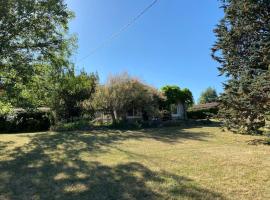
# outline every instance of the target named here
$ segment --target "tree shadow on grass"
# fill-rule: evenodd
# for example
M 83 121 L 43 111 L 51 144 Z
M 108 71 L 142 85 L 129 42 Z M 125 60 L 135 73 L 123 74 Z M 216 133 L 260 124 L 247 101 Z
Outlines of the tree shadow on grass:
M 266 137 L 268 138 L 258 139 L 249 140 L 247 143 L 250 145 L 270 145 L 270 137 Z
M 24 149 L 31 149 L 40 146 L 44 151 L 48 150 L 49 151 L 59 150 L 60 146 L 64 150 L 65 154 L 71 156 L 75 157 L 79 155 L 82 151 L 89 152 L 101 152 L 106 151 L 106 147 L 110 147 L 114 144 L 118 144 L 126 140 L 137 140 L 150 139 L 172 144 L 175 143 L 179 143 L 183 141 L 188 140 L 206 141 L 212 136 L 209 132 L 201 130 L 197 132 L 189 132 L 189 129 L 187 128 L 182 129 L 178 127 L 170 127 L 166 128 L 160 128 L 140 130 L 136 131 L 120 130 L 112 130 L 108 129 L 102 130 L 93 130 L 89 132 L 83 132 L 79 131 L 67 132 L 45 133 L 35 134 L 22 135 L 19 137 L 28 137 L 31 141 L 29 144 L 25 145 Z
M 159 131 L 155 130 L 155 135 L 151 130 L 135 132 L 125 131 L 96 131 L 89 133 L 77 132 L 25 135 L 20 137 L 29 137 L 30 142 L 21 147 L 5 151 L 8 144 L 0 144 L 2 152 L 8 154 L 10 159 L 0 161 L 0 199 L 20 199 L 24 200 L 33 199 L 55 199 L 66 200 L 71 199 L 112 200 L 141 199 L 153 200 L 158 199 L 225 199 L 221 194 L 199 187 L 194 181 L 189 178 L 161 171 L 162 172 L 153 171 L 141 164 L 136 162 L 123 163 L 113 166 L 107 166 L 97 162 L 86 161 L 80 158 L 80 154 L 86 152 L 101 152 L 105 151 L 103 147 L 112 145 L 128 139 L 137 139 L 150 138 L 167 142 L 172 142 L 173 140 L 186 139 L 202 140 L 206 133 L 202 133 L 198 135 L 190 136 L 186 133 L 177 129 L 170 129 L 180 132 L 166 135 L 161 128 Z
M 82 161 L 77 160 L 72 163 L 68 163 L 58 162 L 54 163 L 48 160 L 37 166 L 31 166 L 33 159 L 29 162 L 30 158 L 24 158 L 29 161 L 24 163 L 15 161 L 1 163 L 1 176 L 0 199 L 21 199 L 25 200 L 32 199 L 58 199 L 65 200 L 72 199 L 111 200 L 144 199 L 150 200 L 172 198 L 177 199 L 187 198 L 192 199 L 225 199 L 219 194 L 196 186 L 192 180 L 187 178 L 170 174 L 153 172 L 141 164 L 134 162 L 117 165 L 112 167 L 103 165 L 97 162 L 86 163 Z M 173 184 L 173 188 L 159 188 L 167 179 Z M 155 186 L 150 187 L 148 183 L 156 184 L 156 189 Z
M 171 127 L 167 128 L 151 129 L 144 130 L 143 134 L 144 132 L 146 138 L 157 140 L 162 142 L 171 143 L 178 143 L 185 140 L 192 140 L 205 141 L 212 136 L 211 135 L 210 133 L 206 131 L 202 131 L 194 133 L 195 132 L 190 132 L 189 133 L 188 128 L 179 129 L 181 128 L 176 129 L 175 127 Z
M 15 143 L 11 141 L 6 142 L 0 141 L 0 155 L 3 154 L 7 153 L 8 152 L 7 148 L 11 145 Z

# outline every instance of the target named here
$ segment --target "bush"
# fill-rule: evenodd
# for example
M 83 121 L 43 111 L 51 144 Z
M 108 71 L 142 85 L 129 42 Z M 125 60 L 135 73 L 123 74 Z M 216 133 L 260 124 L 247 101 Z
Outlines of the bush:
M 172 119 L 171 112 L 167 110 L 162 110 L 160 113 L 161 117 L 160 117 L 162 121 L 168 121 Z
M 10 126 L 8 120 L 7 122 L 5 117 L 0 117 L 0 132 L 4 132 L 7 128 L 8 127 Z
M 212 117 L 216 115 L 217 115 L 218 111 L 218 108 L 212 108 L 208 109 L 196 110 L 191 110 L 187 112 L 187 115 L 189 119 L 207 119 Z
M 4 132 L 8 133 L 19 132 L 34 132 L 45 131 L 49 130 L 50 126 L 54 124 L 54 117 L 52 113 L 50 112 L 38 111 L 35 111 L 31 112 L 24 112 L 18 113 L 13 116 L 3 117 L 0 118 L 0 132 L 4 133 Z
M 53 125 L 50 130 L 55 131 L 80 131 L 91 130 L 93 126 L 92 125 L 88 120 L 77 120 L 79 121 L 64 123 L 66 122 L 61 122 L 57 123 L 54 127 Z

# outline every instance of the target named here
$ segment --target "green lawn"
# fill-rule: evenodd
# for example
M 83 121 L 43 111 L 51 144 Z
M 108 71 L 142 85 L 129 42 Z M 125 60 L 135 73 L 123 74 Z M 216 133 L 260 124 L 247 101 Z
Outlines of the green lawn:
M 8 134 L 0 135 L 0 199 L 21 199 L 25 200 L 38 199 L 60 199 L 64 200 L 73 199 L 101 200 L 106 199 L 114 200 L 129 199 L 145 199 L 149 200 L 164 199 L 254 199 L 270 199 L 270 146 L 264 145 L 250 145 L 249 141 L 261 138 L 260 137 L 236 135 L 221 131 L 218 127 L 197 127 L 186 128 L 167 128 L 136 131 L 121 131 L 105 130 L 84 132 L 43 133 L 23 134 Z

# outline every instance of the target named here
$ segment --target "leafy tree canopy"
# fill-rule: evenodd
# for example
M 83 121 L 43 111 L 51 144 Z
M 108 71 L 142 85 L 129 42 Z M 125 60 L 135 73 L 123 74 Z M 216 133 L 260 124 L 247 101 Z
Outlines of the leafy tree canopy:
M 57 78 L 59 77 L 65 68 L 70 68 L 69 57 L 72 51 L 75 40 L 73 37 L 67 38 L 68 22 L 73 15 L 68 9 L 64 0 L 0 0 L 0 81 L 3 87 L 4 93 L 1 94 L 1 104 L 12 104 L 12 106 L 28 108 L 40 106 L 46 104 L 46 99 L 51 96 L 50 92 L 53 88 Z
M 154 115 L 158 108 L 159 99 L 162 98 L 160 93 L 156 89 L 145 84 L 136 78 L 132 77 L 125 73 L 109 77 L 106 84 L 99 86 L 94 98 L 93 103 L 94 107 L 98 110 L 104 111 L 110 114 L 112 118 L 114 123 L 122 119 L 124 119 L 128 111 L 133 108 L 138 111 L 147 112 L 148 117 Z
M 98 75 L 93 73 L 89 74 L 83 71 L 80 74 L 76 75 L 72 72 L 67 73 L 60 79 L 60 83 L 58 88 L 53 99 L 53 103 L 52 107 L 56 112 L 58 120 L 71 120 L 75 117 L 79 117 L 83 114 L 84 108 L 84 101 L 88 100 L 92 100 L 94 94 L 98 83 Z M 88 114 L 93 114 L 93 109 L 88 108 Z
M 185 88 L 181 90 L 180 87 L 176 86 L 167 85 L 167 86 L 162 87 L 161 90 L 164 94 L 165 98 L 166 96 L 166 101 L 167 105 L 175 104 L 179 102 L 180 102 L 184 103 L 188 105 L 192 105 L 194 102 L 192 93 L 189 89 Z
M 213 88 L 210 87 L 208 88 L 204 91 L 202 93 L 199 100 L 199 103 L 202 104 L 208 103 L 215 102 L 218 100 L 218 96 L 216 90 Z

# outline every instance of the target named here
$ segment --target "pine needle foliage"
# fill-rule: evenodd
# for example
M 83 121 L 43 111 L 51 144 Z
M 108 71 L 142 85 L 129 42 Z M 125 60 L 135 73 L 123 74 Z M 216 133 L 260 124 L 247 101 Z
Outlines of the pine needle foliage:
M 219 71 L 221 75 L 225 75 L 229 80 L 224 84 L 224 93 L 220 96 L 221 104 L 220 115 L 223 120 L 226 127 L 236 132 L 252 134 L 256 133 L 260 133 L 260 128 L 265 127 L 265 122 L 270 110 L 270 21 L 270 0 L 222 0 L 221 3 L 225 14 L 214 31 L 216 35 L 217 40 L 212 49 L 212 55 L 215 60 L 220 63 Z

